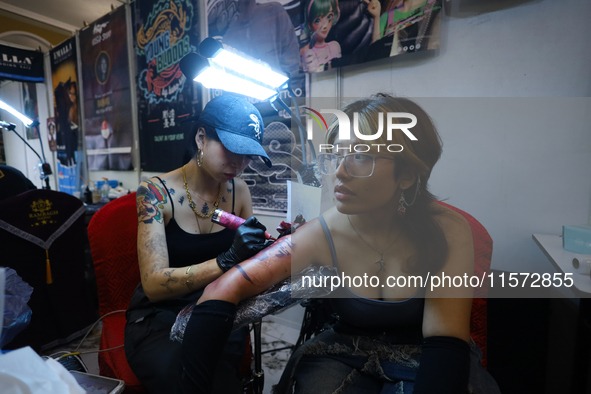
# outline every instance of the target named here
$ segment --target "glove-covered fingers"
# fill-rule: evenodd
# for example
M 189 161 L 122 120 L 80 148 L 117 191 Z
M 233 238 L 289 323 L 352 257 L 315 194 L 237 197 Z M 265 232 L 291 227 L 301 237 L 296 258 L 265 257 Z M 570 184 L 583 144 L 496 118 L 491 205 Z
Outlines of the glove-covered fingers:
M 246 220 L 239 228 L 245 226 L 243 227 L 248 227 L 257 228 L 261 229 L 263 232 L 266 231 L 266 226 L 265 226 L 261 223 L 259 221 L 255 216 L 252 216 Z

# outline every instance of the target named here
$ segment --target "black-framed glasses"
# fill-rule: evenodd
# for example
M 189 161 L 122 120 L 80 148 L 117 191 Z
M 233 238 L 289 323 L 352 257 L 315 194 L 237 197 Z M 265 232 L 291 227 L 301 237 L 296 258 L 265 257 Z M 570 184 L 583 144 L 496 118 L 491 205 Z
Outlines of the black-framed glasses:
M 394 158 L 390 158 L 364 153 L 353 153 L 346 155 L 340 155 L 329 153 L 322 153 L 317 155 L 317 160 L 319 172 L 324 175 L 332 175 L 336 173 L 340 164 L 344 160 L 346 172 L 353 177 L 368 177 L 372 176 L 374 171 L 376 158 L 390 160 L 395 160 Z

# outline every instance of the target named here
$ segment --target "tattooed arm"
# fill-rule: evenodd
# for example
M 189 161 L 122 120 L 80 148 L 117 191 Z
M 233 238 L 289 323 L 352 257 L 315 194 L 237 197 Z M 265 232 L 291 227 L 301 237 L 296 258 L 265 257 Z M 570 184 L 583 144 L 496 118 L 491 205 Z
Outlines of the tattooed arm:
M 210 300 L 223 300 L 236 304 L 240 301 L 258 294 L 291 275 L 292 271 L 296 273 L 302 270 L 311 264 L 332 265 L 332 261 L 329 247 L 318 219 L 314 219 L 298 229 L 296 233 L 283 237 L 253 257 L 236 265 L 215 281 L 208 285 L 198 303 Z
M 165 216 L 170 208 L 169 197 L 159 184 L 149 179 L 141 183 L 137 191 L 136 202 L 138 217 L 138 233 L 137 244 L 139 267 L 143 289 L 147 297 L 153 302 L 184 295 L 202 288 L 222 274 L 214 259 L 194 266 L 175 268 L 170 268 L 165 231 Z

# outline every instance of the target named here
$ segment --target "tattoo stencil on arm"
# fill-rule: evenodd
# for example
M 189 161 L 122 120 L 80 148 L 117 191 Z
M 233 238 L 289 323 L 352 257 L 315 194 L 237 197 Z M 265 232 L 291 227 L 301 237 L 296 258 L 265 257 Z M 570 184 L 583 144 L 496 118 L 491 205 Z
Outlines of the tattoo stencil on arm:
M 172 276 L 172 274 L 174 271 L 175 270 L 171 270 L 164 272 L 164 274 L 167 278 L 167 281 L 160 286 L 166 287 L 171 292 L 174 290 L 170 287 L 171 285 L 171 283 L 178 283 L 179 279 L 175 277 Z

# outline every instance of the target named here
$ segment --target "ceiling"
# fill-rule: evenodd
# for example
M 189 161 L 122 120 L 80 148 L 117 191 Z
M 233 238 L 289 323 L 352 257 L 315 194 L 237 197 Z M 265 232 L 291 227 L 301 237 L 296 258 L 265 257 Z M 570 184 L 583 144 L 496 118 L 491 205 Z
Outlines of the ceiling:
M 111 5 L 118 7 L 122 5 L 123 0 L 0 0 L 0 9 L 56 27 L 70 33 L 83 27 L 85 22 L 90 23 L 94 21 L 107 13 L 111 10 Z

